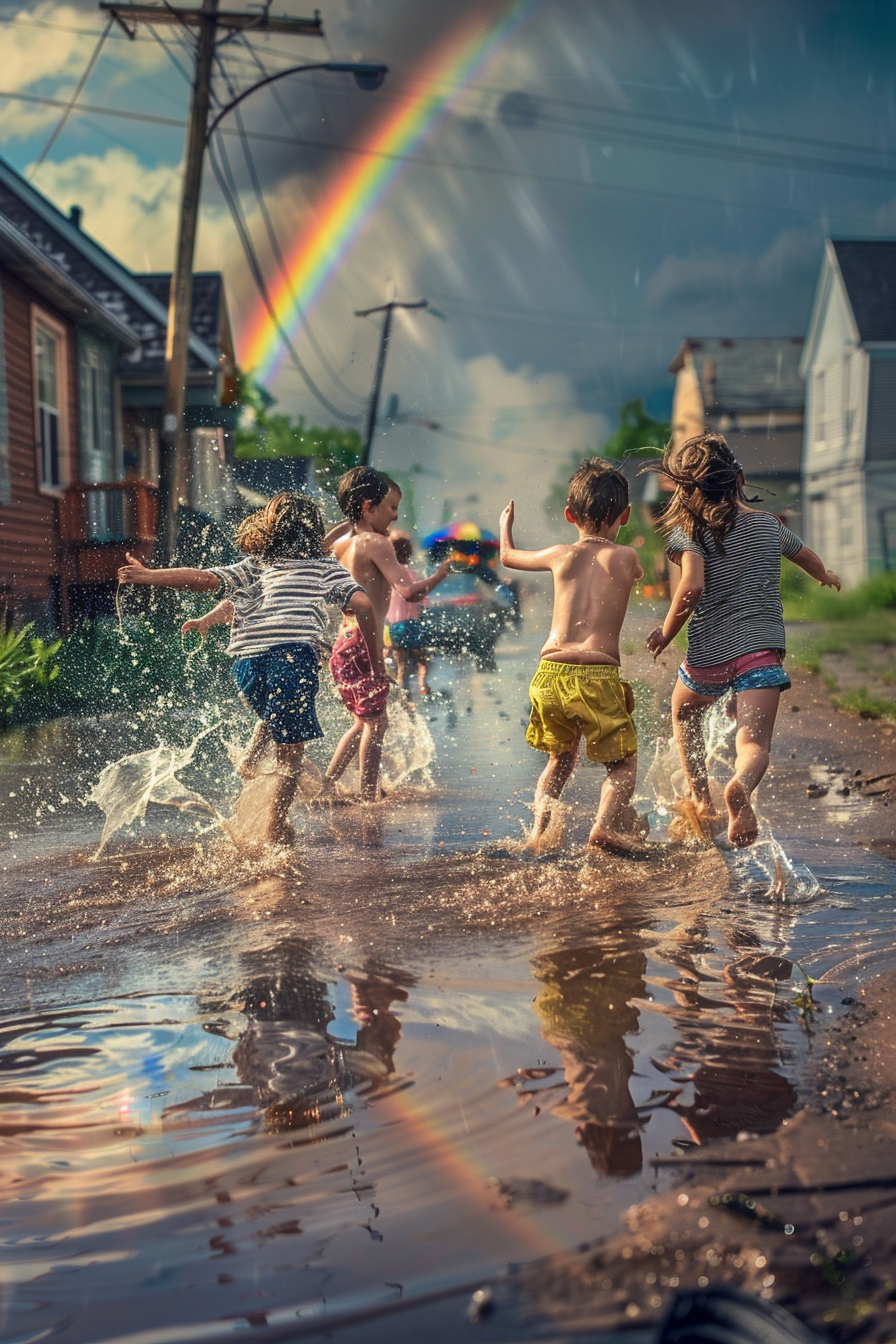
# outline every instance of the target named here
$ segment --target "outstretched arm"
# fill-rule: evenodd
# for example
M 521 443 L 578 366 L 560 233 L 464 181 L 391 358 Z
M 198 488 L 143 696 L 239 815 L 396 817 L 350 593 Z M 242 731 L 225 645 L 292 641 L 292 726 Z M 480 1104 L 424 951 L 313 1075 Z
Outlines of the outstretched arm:
M 653 630 L 648 637 L 647 646 L 656 659 L 682 629 L 696 606 L 704 589 L 704 561 L 702 556 L 686 550 L 681 556 L 682 577 L 673 598 L 663 625 Z
M 187 620 L 181 626 L 181 635 L 185 634 L 191 631 L 196 631 L 204 639 L 207 632 L 214 625 L 231 623 L 234 615 L 234 607 L 230 599 L 222 599 L 216 606 L 199 618 Z
M 514 503 L 512 499 L 502 513 L 500 521 L 500 561 L 507 568 L 528 571 L 550 570 L 551 566 L 550 559 L 556 548 L 550 548 L 540 551 L 526 551 L 517 549 L 514 545 L 513 535 Z
M 391 587 L 400 593 L 406 601 L 416 602 L 425 596 L 447 577 L 450 571 L 450 562 L 444 561 L 434 573 L 425 579 L 419 580 L 409 580 L 403 568 L 398 562 L 392 541 L 387 536 L 371 536 L 365 539 L 365 543 L 369 548 L 367 552 Z
M 378 676 L 386 676 L 383 657 L 382 630 L 378 628 L 373 606 L 367 594 L 357 590 L 352 594 L 347 607 L 357 619 L 359 628 L 367 646 L 374 674 Z
M 823 586 L 830 586 L 839 591 L 841 587 L 841 580 L 838 575 L 826 569 L 823 562 L 817 554 L 804 545 L 796 555 L 788 558 L 795 564 Z
M 127 552 L 127 563 L 118 569 L 118 581 L 122 583 L 167 587 L 196 592 L 213 592 L 219 589 L 221 585 L 220 579 L 209 571 L 192 568 L 151 569 Z

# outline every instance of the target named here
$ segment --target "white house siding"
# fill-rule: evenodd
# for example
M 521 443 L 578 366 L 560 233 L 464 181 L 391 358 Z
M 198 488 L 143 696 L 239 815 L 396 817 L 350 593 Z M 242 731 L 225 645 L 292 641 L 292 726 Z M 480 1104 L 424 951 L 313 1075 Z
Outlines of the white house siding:
M 804 484 L 804 539 L 850 587 L 865 579 L 866 512 L 862 465 L 869 361 L 866 352 L 858 345 L 855 327 L 839 275 L 828 267 L 821 307 L 817 342 L 807 369 L 803 466 Z
M 896 568 L 896 350 L 871 352 L 865 469 L 866 487 L 866 528 L 868 551 L 868 573 L 872 574 L 884 568 Z

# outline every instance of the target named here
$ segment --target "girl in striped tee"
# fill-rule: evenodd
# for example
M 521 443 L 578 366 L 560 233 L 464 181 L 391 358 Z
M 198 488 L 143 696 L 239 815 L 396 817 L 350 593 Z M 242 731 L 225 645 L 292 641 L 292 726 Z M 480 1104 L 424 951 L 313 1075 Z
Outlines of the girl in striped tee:
M 786 557 L 820 583 L 840 590 L 841 580 L 773 514 L 750 508 L 743 491 L 743 470 L 721 435 L 707 432 L 665 453 L 660 470 L 676 487 L 661 517 L 670 560 L 681 566 L 681 577 L 664 623 L 649 635 L 647 645 L 656 658 L 688 622 L 688 647 L 672 697 L 674 733 L 691 796 L 702 825 L 712 835 L 721 821 L 710 798 L 702 720 L 712 704 L 729 691 L 735 692 L 736 758 L 734 773 L 725 790 L 729 841 L 738 848 L 752 844 L 759 832 L 751 796 L 766 772 L 780 693 L 791 686 L 784 668 L 785 632 L 780 591 L 781 557 Z

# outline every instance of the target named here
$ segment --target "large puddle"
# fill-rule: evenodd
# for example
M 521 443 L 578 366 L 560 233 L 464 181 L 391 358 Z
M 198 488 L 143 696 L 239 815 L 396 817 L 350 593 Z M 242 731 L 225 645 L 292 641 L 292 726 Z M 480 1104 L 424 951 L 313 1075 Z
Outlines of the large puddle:
M 622 1210 L 669 1179 L 661 1159 L 722 1136 L 771 1131 L 793 1110 L 826 1013 L 838 1011 L 859 970 L 890 952 L 893 930 L 893 865 L 793 816 L 772 818 L 780 852 L 767 843 L 753 860 L 681 849 L 650 865 L 581 856 L 599 775 L 582 769 L 571 796 L 567 848 L 538 859 L 517 850 L 539 761 L 521 741 L 532 648 L 509 644 L 494 675 L 440 668 L 434 681 L 446 694 L 419 710 L 436 755 L 399 779 L 387 804 L 362 828 L 354 807 L 308 812 L 296 853 L 243 861 L 201 816 L 148 807 L 144 828 L 119 833 L 95 861 L 103 817 L 81 801 L 107 761 L 149 745 L 116 720 L 62 724 L 10 738 L 2 776 L 4 977 L 0 997 L 0 1226 L 3 1339 L 86 1341 L 288 1336 L 290 1328 L 365 1316 L 581 1243 L 613 1229 Z M 230 776 L 211 747 L 186 768 L 183 779 L 224 808 Z M 822 981 L 807 1000 L 806 973 Z

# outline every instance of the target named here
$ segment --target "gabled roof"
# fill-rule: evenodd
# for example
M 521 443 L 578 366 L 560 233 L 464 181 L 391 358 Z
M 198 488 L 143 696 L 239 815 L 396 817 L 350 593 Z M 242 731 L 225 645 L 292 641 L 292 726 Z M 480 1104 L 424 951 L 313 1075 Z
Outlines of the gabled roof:
M 686 338 L 668 371 L 675 374 L 682 368 L 688 355 L 692 358 L 697 374 L 706 412 L 711 414 L 802 409 L 804 401 L 804 385 L 798 369 L 803 342 L 801 337 L 781 337 L 695 338 Z
M 831 244 L 861 341 L 866 342 L 896 342 L 896 240 L 840 240 L 832 239 Z
M 87 297 L 91 313 L 108 315 L 121 328 L 125 328 L 135 338 L 126 342 L 134 347 L 124 360 L 129 370 L 140 370 L 145 355 L 149 364 L 154 364 L 154 348 L 164 349 L 167 320 L 166 304 L 161 302 L 132 273 L 47 200 L 4 160 L 0 157 L 0 213 L 11 256 L 15 242 L 47 271 L 52 268 L 62 284 Z M 218 372 L 218 355 L 215 346 L 192 334 L 189 346 L 190 370 L 207 376 Z

